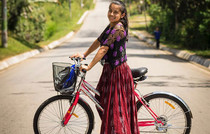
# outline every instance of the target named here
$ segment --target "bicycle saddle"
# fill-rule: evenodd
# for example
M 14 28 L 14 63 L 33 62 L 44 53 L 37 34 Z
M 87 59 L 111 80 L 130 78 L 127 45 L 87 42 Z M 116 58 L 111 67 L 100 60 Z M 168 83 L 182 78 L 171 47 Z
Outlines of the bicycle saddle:
M 149 70 L 145 67 L 140 67 L 142 68 L 132 69 L 131 68 L 132 75 L 134 79 L 139 78 L 145 75 L 148 71 Z

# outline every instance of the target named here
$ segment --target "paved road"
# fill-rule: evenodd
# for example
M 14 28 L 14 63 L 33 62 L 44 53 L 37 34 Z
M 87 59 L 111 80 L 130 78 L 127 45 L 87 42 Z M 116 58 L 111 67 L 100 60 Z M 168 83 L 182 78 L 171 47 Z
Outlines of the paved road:
M 38 106 L 46 99 L 56 94 L 53 88 L 51 63 L 57 61 L 69 62 L 68 56 L 76 52 L 84 52 L 102 31 L 108 23 L 106 16 L 109 3 L 104 0 L 98 0 L 95 10 L 91 11 L 80 31 L 71 39 L 63 43 L 60 47 L 40 54 L 0 72 L 0 125 L 0 134 L 33 134 L 32 124 L 33 116 Z M 192 134 L 209 134 L 210 130 L 208 129 L 210 117 L 209 115 L 210 103 L 210 73 L 186 61 L 177 58 L 164 51 L 156 50 L 146 46 L 144 43 L 132 37 L 131 36 L 127 46 L 128 62 L 131 68 L 146 66 L 149 70 L 148 75 L 148 79 L 141 84 L 141 92 L 144 94 L 154 91 L 168 91 L 176 94 L 185 100 L 191 109 L 194 117 L 193 119 Z M 100 76 L 102 67 L 98 63 L 87 75 L 87 79 L 91 84 L 95 86 Z M 100 121 L 96 112 L 94 111 L 96 116 L 95 128 L 93 134 L 98 134 L 100 130 Z M 93 57 L 95 53 L 89 56 L 86 62 L 89 63 Z M 91 107 L 95 110 L 95 108 L 92 104 Z

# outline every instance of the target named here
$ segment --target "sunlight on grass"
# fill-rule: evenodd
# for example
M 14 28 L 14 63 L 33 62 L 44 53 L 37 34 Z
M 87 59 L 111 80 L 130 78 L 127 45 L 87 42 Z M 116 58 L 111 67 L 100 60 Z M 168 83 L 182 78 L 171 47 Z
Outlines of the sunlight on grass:
M 37 3 L 38 5 L 43 7 L 45 10 L 46 20 L 47 18 L 46 25 L 46 29 L 49 31 L 45 31 L 45 35 L 44 40 L 38 43 L 30 43 L 24 40 L 19 38 L 15 35 L 9 34 L 8 41 L 8 46 L 9 47 L 5 48 L 0 47 L 0 60 L 2 60 L 10 57 L 19 54 L 35 49 L 40 48 L 43 46 L 47 45 L 50 43 L 63 37 L 72 31 L 78 31 L 82 24 L 77 24 L 78 21 L 85 11 L 93 9 L 95 5 L 93 3 L 92 5 L 92 0 L 88 1 L 84 1 L 86 2 L 85 8 L 81 8 L 79 2 L 77 1 L 73 1 L 71 7 L 72 5 L 72 16 L 70 17 L 69 9 L 69 5 L 67 4 L 60 5 L 56 3 Z
M 24 52 L 26 52 L 39 47 L 37 47 L 33 45 L 33 46 L 32 48 L 32 44 L 24 44 L 21 42 L 11 37 L 8 37 L 8 46 L 9 47 L 5 48 L 0 47 L 0 60 L 11 57 L 12 56 L 23 53 Z
M 147 15 L 145 20 L 145 17 L 142 13 L 141 15 L 137 14 L 139 15 L 134 15 L 129 17 L 129 27 L 131 31 L 134 30 L 146 30 L 146 23 L 147 25 L 148 26 L 151 20 L 151 19 L 152 18 Z

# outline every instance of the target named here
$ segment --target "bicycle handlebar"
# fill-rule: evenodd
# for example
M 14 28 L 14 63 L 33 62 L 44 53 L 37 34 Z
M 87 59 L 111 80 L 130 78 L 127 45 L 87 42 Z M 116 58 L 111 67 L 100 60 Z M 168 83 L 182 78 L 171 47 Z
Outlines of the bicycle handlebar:
M 86 60 L 85 56 L 84 58 L 77 57 L 74 57 L 70 59 L 78 62 L 81 62 L 82 60 Z
M 85 56 L 84 58 L 77 57 L 72 58 L 70 59 L 73 60 L 75 63 L 76 68 L 79 70 L 80 66 L 82 65 L 81 62 L 82 60 L 86 60 Z M 81 71 L 84 73 L 88 72 L 87 71 L 83 69 Z M 89 65 L 87 64 L 83 64 L 87 66 Z

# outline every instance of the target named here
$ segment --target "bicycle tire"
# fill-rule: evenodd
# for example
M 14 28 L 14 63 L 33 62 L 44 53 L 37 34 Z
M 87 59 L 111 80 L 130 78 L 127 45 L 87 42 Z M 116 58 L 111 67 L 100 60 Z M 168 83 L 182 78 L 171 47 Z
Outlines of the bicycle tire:
M 94 116 L 92 111 L 89 105 L 88 105 L 81 99 L 80 98 L 74 112 L 77 116 L 72 116 L 67 125 L 64 128 L 61 124 L 61 122 L 67 111 L 70 105 L 71 101 L 73 97 L 68 95 L 59 95 L 50 98 L 43 102 L 37 110 L 34 117 L 33 123 L 33 127 L 35 134 L 40 134 L 45 133 L 45 134 L 49 133 L 52 134 L 57 133 L 61 134 L 64 133 L 72 134 L 76 133 L 81 134 L 91 134 L 93 128 L 94 122 Z M 48 122 L 48 121 L 52 121 L 53 122 Z M 48 125 L 45 123 L 49 123 Z M 84 128 L 84 130 L 81 129 Z
M 167 121 L 168 129 L 158 130 L 158 127 L 154 126 L 139 127 L 140 132 L 141 134 L 148 133 L 157 133 L 176 134 L 189 134 L 191 129 L 191 122 L 192 114 L 189 108 L 183 100 L 177 96 L 167 93 L 156 93 L 158 92 L 147 95 L 144 97 L 145 101 L 149 104 L 149 106 L 157 115 L 159 120 Z M 137 115 L 138 120 L 150 120 L 153 118 L 145 108 L 139 100 L 137 103 Z M 173 112 L 170 115 L 169 112 Z M 178 117 L 177 118 L 177 119 L 174 118 Z M 171 123 L 173 123 L 173 124 L 169 124 Z

